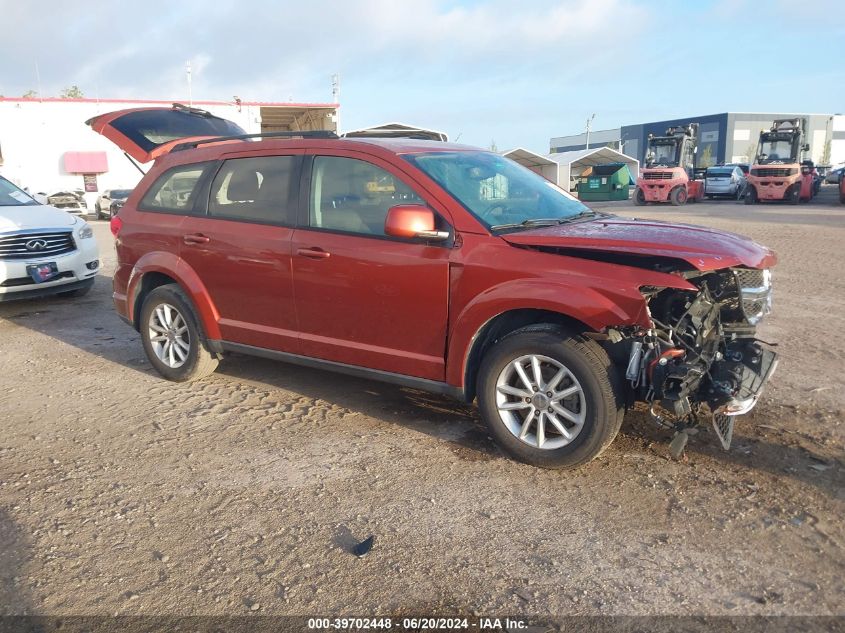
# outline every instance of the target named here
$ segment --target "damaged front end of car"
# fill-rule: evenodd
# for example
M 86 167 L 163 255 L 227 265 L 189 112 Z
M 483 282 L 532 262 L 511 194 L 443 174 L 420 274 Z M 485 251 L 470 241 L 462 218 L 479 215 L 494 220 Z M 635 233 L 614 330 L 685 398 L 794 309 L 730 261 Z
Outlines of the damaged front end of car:
M 696 291 L 647 286 L 641 288 L 651 324 L 651 328 L 615 329 L 609 332 L 612 339 L 628 348 L 626 375 L 634 400 L 647 402 L 653 420 L 661 426 L 676 431 L 670 451 L 677 457 L 682 452 L 689 435 L 695 433 L 702 422 L 709 419 L 723 447 L 730 447 L 736 416 L 749 412 L 755 405 L 765 384 L 777 367 L 777 356 L 770 345 L 756 338 L 756 326 L 771 309 L 772 289 L 770 270 L 737 267 L 711 271 L 692 271 L 681 273 Z

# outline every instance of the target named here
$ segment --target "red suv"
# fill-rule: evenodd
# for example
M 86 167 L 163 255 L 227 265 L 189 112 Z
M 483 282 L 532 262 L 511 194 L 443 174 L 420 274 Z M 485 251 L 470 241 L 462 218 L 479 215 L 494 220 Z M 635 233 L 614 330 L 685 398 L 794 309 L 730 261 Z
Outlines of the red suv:
M 367 377 L 477 402 L 493 437 L 513 457 L 543 467 L 572 467 L 596 457 L 616 436 L 626 408 L 638 400 L 648 403 L 654 420 L 684 438 L 687 429 L 708 419 L 727 449 L 735 416 L 751 410 L 775 365 L 775 354 L 754 337 L 756 323 L 770 310 L 773 252 L 746 238 L 701 227 L 623 218 L 591 210 L 549 181 L 497 154 L 462 145 L 405 138 L 339 138 L 328 131 L 247 135 L 238 126 L 199 110 L 180 107 L 124 110 L 87 121 L 138 161 L 156 161 L 112 222 L 119 264 L 114 276 L 114 301 L 119 315 L 140 332 L 149 361 L 166 378 L 181 382 L 207 376 L 227 352 L 245 353 Z

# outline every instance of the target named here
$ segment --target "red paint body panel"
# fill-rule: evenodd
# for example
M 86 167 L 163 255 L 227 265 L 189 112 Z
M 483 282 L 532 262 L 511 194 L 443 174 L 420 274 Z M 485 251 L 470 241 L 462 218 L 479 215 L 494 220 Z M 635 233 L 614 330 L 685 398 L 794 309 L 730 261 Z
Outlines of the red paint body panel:
M 768 267 L 776 264 L 775 254 L 747 238 L 701 227 L 611 217 L 494 235 L 432 180 L 401 157 L 404 152 L 477 150 L 453 144 L 405 139 L 303 140 L 250 142 L 248 151 L 227 152 L 225 148 L 209 146 L 160 156 L 119 212 L 122 225 L 116 244 L 119 262 L 114 278 L 114 302 L 119 313 L 132 321 L 134 303 L 144 274 L 165 273 L 182 286 L 193 301 L 208 337 L 448 383 L 463 388 L 468 354 L 480 329 L 494 317 L 515 309 L 546 310 L 564 315 L 597 332 L 611 326 L 650 326 L 641 285 L 694 290 L 694 286 L 680 275 L 566 255 L 567 249 L 682 259 L 701 271 L 735 266 Z M 455 242 L 433 244 L 315 229 L 304 226 L 292 228 L 138 211 L 138 200 L 163 171 L 179 164 L 274 153 L 298 153 L 353 157 L 376 164 L 403 180 L 450 226 Z M 183 243 L 187 234 L 208 237 L 208 242 Z
M 699 270 L 712 270 L 734 266 L 761 268 L 773 266 L 776 262 L 776 256 L 771 250 L 741 235 L 699 226 L 648 220 L 643 220 L 616 217 L 587 222 L 566 224 L 523 231 L 505 236 L 505 240 L 514 244 L 665 256 L 684 260 Z
M 297 312 L 299 318 L 302 355 L 440 381 L 444 380 L 444 355 L 449 302 L 449 248 L 313 230 L 296 230 L 293 240 L 293 253 L 303 250 L 323 251 L 328 257 L 315 258 L 299 255 L 294 256 L 293 270 Z

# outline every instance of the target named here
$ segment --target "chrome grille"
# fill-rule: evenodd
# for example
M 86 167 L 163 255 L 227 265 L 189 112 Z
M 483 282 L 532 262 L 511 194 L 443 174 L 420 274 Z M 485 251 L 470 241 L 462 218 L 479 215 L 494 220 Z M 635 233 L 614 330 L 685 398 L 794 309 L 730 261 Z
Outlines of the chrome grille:
M 772 295 L 771 274 L 769 270 L 734 268 L 733 272 L 736 279 L 740 297 L 740 303 L 744 316 L 749 323 L 755 324 L 771 311 Z
M 646 180 L 670 180 L 674 177 L 672 172 L 644 172 L 642 177 Z
M 38 259 L 65 254 L 75 250 L 75 245 L 70 231 L 62 231 L 60 232 L 37 232 L 0 235 L 0 259 Z

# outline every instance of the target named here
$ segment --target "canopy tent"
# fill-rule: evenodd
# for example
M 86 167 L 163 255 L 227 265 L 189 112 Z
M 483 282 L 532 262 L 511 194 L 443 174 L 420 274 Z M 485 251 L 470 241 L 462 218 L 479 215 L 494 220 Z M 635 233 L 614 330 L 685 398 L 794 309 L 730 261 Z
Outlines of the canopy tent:
M 558 185 L 558 177 L 559 167 L 557 163 L 543 156 L 522 148 L 517 148 L 503 153 L 504 156 L 535 172 Z
M 367 128 L 345 132 L 342 136 L 347 137 L 377 137 L 381 138 L 404 137 L 441 141 L 448 141 L 446 133 L 433 130 L 425 129 L 396 122 L 392 122 Z
M 558 166 L 558 185 L 568 190 L 574 190 L 579 177 L 590 167 L 614 163 L 624 163 L 628 168 L 634 182 L 639 175 L 639 161 L 628 156 L 616 150 L 606 147 L 594 148 L 546 155 L 547 159 L 555 162 Z

